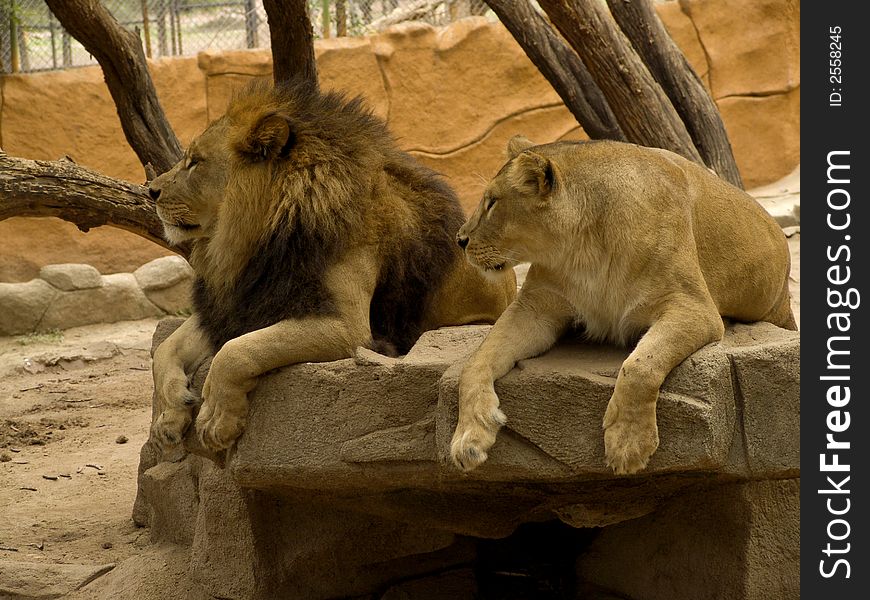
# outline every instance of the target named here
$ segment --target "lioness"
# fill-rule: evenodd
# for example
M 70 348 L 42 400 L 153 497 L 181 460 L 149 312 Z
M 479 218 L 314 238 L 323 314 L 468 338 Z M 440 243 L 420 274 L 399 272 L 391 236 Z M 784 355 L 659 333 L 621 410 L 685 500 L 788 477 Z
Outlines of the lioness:
M 494 321 L 515 296 L 516 286 L 512 273 L 489 281 L 467 264 L 453 238 L 465 217 L 453 192 L 436 174 L 397 149 L 383 122 L 364 109 L 359 98 L 348 101 L 338 94 L 322 94 L 298 83 L 279 88 L 259 83 L 232 101 L 225 115 L 214 122 L 192 143 L 180 162 L 150 183 L 150 191 L 170 242 L 193 242 L 190 262 L 196 272 L 193 315 L 156 350 L 153 369 L 158 408 L 151 439 L 165 451 L 181 442 L 199 398 L 189 389 L 188 377 L 210 354 L 215 353 L 204 387 L 195 429 L 204 446 L 213 450 L 227 449 L 242 432 L 248 410 L 247 396 L 263 372 L 294 363 L 349 358 L 357 346 L 372 344 L 404 354 L 424 330 L 445 325 Z
M 672 369 L 700 347 L 723 338 L 723 316 L 740 321 L 765 321 L 796 330 L 788 293 L 790 258 L 786 240 L 779 226 L 751 196 L 719 179 L 704 168 L 671 152 L 615 142 L 557 143 L 535 146 L 526 138 L 516 137 L 508 145 L 509 160 L 488 186 L 478 207 L 456 236 L 470 262 L 490 274 L 521 262 L 531 262 L 524 286 L 464 368 L 460 381 L 459 420 L 451 443 L 451 459 L 464 471 L 481 465 L 506 419 L 500 408 L 493 381 L 508 373 L 517 361 L 546 352 L 572 322 L 582 324 L 589 337 L 625 345 L 640 340 L 620 369 L 603 421 L 606 463 L 618 474 L 641 471 L 658 446 L 656 403 L 660 386 Z

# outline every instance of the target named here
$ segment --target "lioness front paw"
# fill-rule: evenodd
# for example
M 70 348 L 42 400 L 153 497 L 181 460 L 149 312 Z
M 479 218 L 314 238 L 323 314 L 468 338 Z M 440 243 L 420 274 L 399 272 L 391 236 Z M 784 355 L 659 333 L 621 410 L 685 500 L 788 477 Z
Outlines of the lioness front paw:
M 477 467 L 487 459 L 489 450 L 495 442 L 498 430 L 507 422 L 507 418 L 498 407 L 499 403 L 498 398 L 491 386 L 476 386 L 469 389 L 460 389 L 460 410 L 459 420 L 451 442 L 451 458 L 456 467 L 467 472 Z
M 650 458 L 657 448 L 659 441 L 655 412 L 655 405 L 628 408 L 622 407 L 612 398 L 606 410 L 604 421 L 605 463 L 617 474 L 633 474 L 645 468 Z
M 241 434 L 245 427 L 247 414 L 247 401 L 245 392 L 236 390 L 224 385 L 212 385 L 212 380 L 208 376 L 203 387 L 203 403 L 196 420 L 196 433 L 202 445 L 208 449 L 216 452 L 229 448 Z

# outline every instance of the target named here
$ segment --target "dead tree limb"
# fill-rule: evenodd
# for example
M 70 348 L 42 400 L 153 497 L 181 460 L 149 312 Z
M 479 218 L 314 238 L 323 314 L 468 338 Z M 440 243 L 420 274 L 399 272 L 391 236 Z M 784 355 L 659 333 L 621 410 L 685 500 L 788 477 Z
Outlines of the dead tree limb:
M 168 171 L 182 154 L 181 147 L 159 103 L 140 41 L 137 35 L 121 26 L 99 0 L 46 0 L 50 9 L 69 33 L 80 42 L 97 60 L 102 68 L 107 86 L 116 105 L 125 137 L 143 165 L 151 164 L 158 173 Z
M 553 29 L 543 16 L 538 13 L 527 0 L 485 0 L 538 69 L 551 84 L 588 135 L 596 139 L 627 140 L 616 118 L 598 86 L 579 56 Z
M 162 237 L 163 227 L 156 213 L 154 204 L 144 186 L 110 178 L 65 160 L 55 161 L 38 161 L 11 157 L 0 151 L 0 220 L 12 217 L 57 217 L 75 224 L 82 231 L 108 224 L 130 231 L 186 257 L 187 249 L 170 246 Z
M 316 89 L 318 85 L 317 70 L 313 42 L 313 27 L 309 17 L 306 0 L 263 0 L 263 5 L 266 12 L 270 31 L 273 62 L 273 78 L 275 83 L 279 84 L 294 78 L 303 79 Z
M 698 163 L 703 163 L 684 124 L 665 93 L 634 50 L 605 7 L 594 0 L 539 0 L 540 5 L 565 39 L 582 59 L 606 98 L 628 140 L 642 145 L 668 149 Z
M 717 107 L 688 61 L 670 36 L 649 0 L 606 0 L 612 15 L 665 92 L 686 126 L 694 144 L 706 165 L 714 170 L 720 177 L 739 187 L 743 187 L 742 180 L 733 155 L 726 131 Z

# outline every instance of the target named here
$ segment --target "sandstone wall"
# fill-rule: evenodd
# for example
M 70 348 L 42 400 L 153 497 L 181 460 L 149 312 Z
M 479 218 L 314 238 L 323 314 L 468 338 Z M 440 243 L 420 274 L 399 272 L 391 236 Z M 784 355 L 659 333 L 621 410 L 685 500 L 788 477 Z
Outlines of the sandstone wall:
M 583 132 L 555 93 L 502 26 L 474 17 L 441 29 L 410 23 L 373 37 L 320 40 L 315 44 L 323 87 L 364 95 L 375 112 L 387 120 L 401 147 L 448 177 L 467 209 L 476 203 L 483 186 L 503 162 L 503 148 L 510 137 L 519 132 L 541 142 L 584 137 Z M 752 187 L 777 180 L 792 171 L 800 159 L 799 1 L 795 0 L 680 0 L 658 5 L 662 19 L 719 104 L 746 186 Z M 119 178 L 142 182 L 144 175 L 132 150 L 126 145 L 114 108 L 97 66 L 60 72 L 0 77 L 0 144 L 9 154 L 36 159 L 55 159 L 67 153 L 79 163 Z M 34 277 L 43 264 L 84 261 L 104 272 L 130 271 L 167 251 L 125 232 L 102 227 L 85 235 L 60 220 L 12 219 L 0 223 L 0 281 L 23 281 Z M 238 51 L 154 61 L 151 66 L 159 96 L 175 130 L 184 144 L 222 113 L 233 91 L 254 77 L 271 74 L 269 51 Z

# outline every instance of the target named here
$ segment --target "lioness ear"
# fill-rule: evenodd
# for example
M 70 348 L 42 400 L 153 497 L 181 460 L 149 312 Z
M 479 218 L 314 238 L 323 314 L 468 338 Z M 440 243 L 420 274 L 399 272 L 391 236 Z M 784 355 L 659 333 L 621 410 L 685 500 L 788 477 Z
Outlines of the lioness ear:
M 528 194 L 546 195 L 551 191 L 555 183 L 555 172 L 551 161 L 537 153 L 527 151 L 522 153 L 513 160 L 509 176 L 510 183 L 521 192 Z
M 520 135 L 515 135 L 508 142 L 507 150 L 508 160 L 513 159 L 525 150 L 535 145 L 533 142 L 524 136 Z
M 295 143 L 295 135 L 291 128 L 289 121 L 284 116 L 272 113 L 260 118 L 238 145 L 238 151 L 253 160 L 268 160 L 280 157 L 286 156 Z

